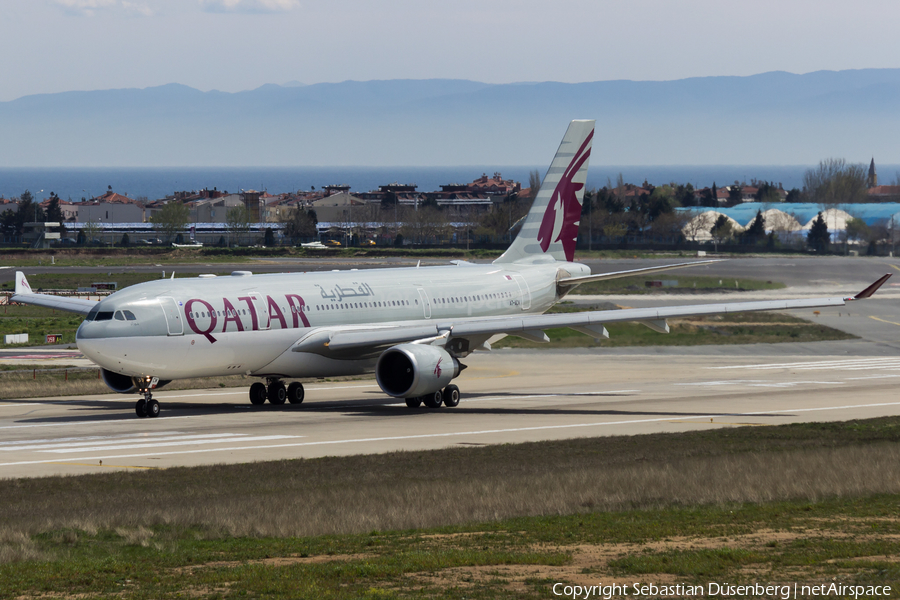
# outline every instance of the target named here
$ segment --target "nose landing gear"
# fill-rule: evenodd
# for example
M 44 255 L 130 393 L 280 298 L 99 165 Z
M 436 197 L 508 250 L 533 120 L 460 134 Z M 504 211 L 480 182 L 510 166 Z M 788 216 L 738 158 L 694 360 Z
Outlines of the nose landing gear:
M 152 398 L 152 393 L 149 387 L 140 391 L 145 397 L 137 401 L 135 408 L 136 415 L 141 418 L 146 417 L 150 417 L 154 418 L 158 416 L 160 412 L 160 407 L 159 402 Z

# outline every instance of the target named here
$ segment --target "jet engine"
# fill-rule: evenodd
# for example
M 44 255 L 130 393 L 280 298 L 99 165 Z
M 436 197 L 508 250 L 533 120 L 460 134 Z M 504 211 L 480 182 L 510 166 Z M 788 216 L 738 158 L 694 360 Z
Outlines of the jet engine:
M 463 367 L 458 361 L 442 348 L 430 345 L 402 344 L 390 348 L 382 353 L 376 365 L 376 380 L 383 391 L 391 396 L 404 398 L 422 396 L 433 393 L 447 386 L 451 380 L 459 375 Z
M 127 394 L 137 392 L 139 388 L 136 382 L 137 378 L 113 372 L 103 368 L 101 371 L 101 376 L 104 382 L 109 388 L 118 393 Z M 157 389 L 170 382 L 160 380 L 154 388 Z

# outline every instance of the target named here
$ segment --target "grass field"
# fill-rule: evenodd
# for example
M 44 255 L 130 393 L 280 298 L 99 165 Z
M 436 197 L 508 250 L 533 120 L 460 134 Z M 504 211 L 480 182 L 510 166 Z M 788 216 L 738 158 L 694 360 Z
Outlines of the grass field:
M 553 583 L 762 583 L 896 585 L 900 580 L 900 516 L 900 417 L 851 422 L 731 428 L 686 433 L 601 438 L 417 452 L 53 478 L 0 481 L 0 598 L 174 598 L 178 597 L 253 598 L 440 598 L 551 597 Z

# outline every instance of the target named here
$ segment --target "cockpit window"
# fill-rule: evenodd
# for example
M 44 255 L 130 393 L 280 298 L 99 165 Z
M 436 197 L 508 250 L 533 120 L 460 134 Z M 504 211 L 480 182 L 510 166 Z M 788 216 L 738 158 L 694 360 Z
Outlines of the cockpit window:
M 114 315 L 115 320 L 121 321 L 125 321 L 125 317 L 122 311 L 116 311 Z
M 95 318 L 99 310 L 99 305 L 100 304 L 96 305 L 91 309 L 86 317 L 87 322 L 88 321 L 93 321 Z
M 99 321 L 112 320 L 113 316 L 113 311 L 104 311 L 96 313 L 95 321 Z
M 128 321 L 135 321 L 137 320 L 135 316 L 132 312 L 128 310 L 124 310 L 123 312 L 125 317 Z

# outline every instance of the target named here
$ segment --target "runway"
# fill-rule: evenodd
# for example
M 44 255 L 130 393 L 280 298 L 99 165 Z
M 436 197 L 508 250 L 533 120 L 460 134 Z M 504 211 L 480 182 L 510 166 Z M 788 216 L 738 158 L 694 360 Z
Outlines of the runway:
M 0 401 L 0 477 L 25 477 L 143 469 L 522 442 L 567 438 L 863 418 L 900 414 L 900 286 L 890 282 L 874 299 L 819 311 L 792 312 L 861 337 L 857 340 L 835 342 L 675 347 L 609 348 L 553 351 L 497 350 L 463 359 L 469 367 L 456 381 L 462 391 L 462 401 L 456 409 L 408 409 L 403 402 L 384 396 L 373 379 L 307 384 L 305 402 L 299 406 L 251 406 L 245 388 L 155 392 L 163 411 L 158 419 L 137 419 L 132 408 L 137 396 L 107 395 Z M 775 257 L 739 259 L 691 269 L 690 273 L 735 278 L 770 278 L 788 283 L 787 290 L 718 295 L 567 297 L 577 303 L 610 302 L 634 307 L 793 297 L 852 295 L 886 272 L 900 271 L 897 259 Z M 87 364 L 79 353 L 51 348 L 0 351 L 0 363 Z M 591 267 L 596 272 L 649 266 L 659 261 L 604 260 Z M 273 270 L 292 270 L 294 264 L 269 267 Z
M 579 437 L 763 425 L 803 421 L 832 421 L 900 414 L 900 355 L 882 353 L 869 341 L 822 343 L 823 353 L 774 354 L 759 345 L 756 353 L 729 354 L 721 351 L 685 355 L 679 347 L 664 352 L 622 355 L 609 350 L 551 351 L 501 350 L 466 360 L 471 365 L 457 381 L 464 399 L 456 409 L 409 409 L 403 403 L 385 396 L 371 379 L 307 385 L 307 400 L 300 406 L 251 406 L 245 388 L 157 392 L 164 411 L 158 419 L 137 419 L 133 413 L 134 396 L 98 396 L 0 402 L 0 477 L 27 477 L 143 469 L 522 442 Z

